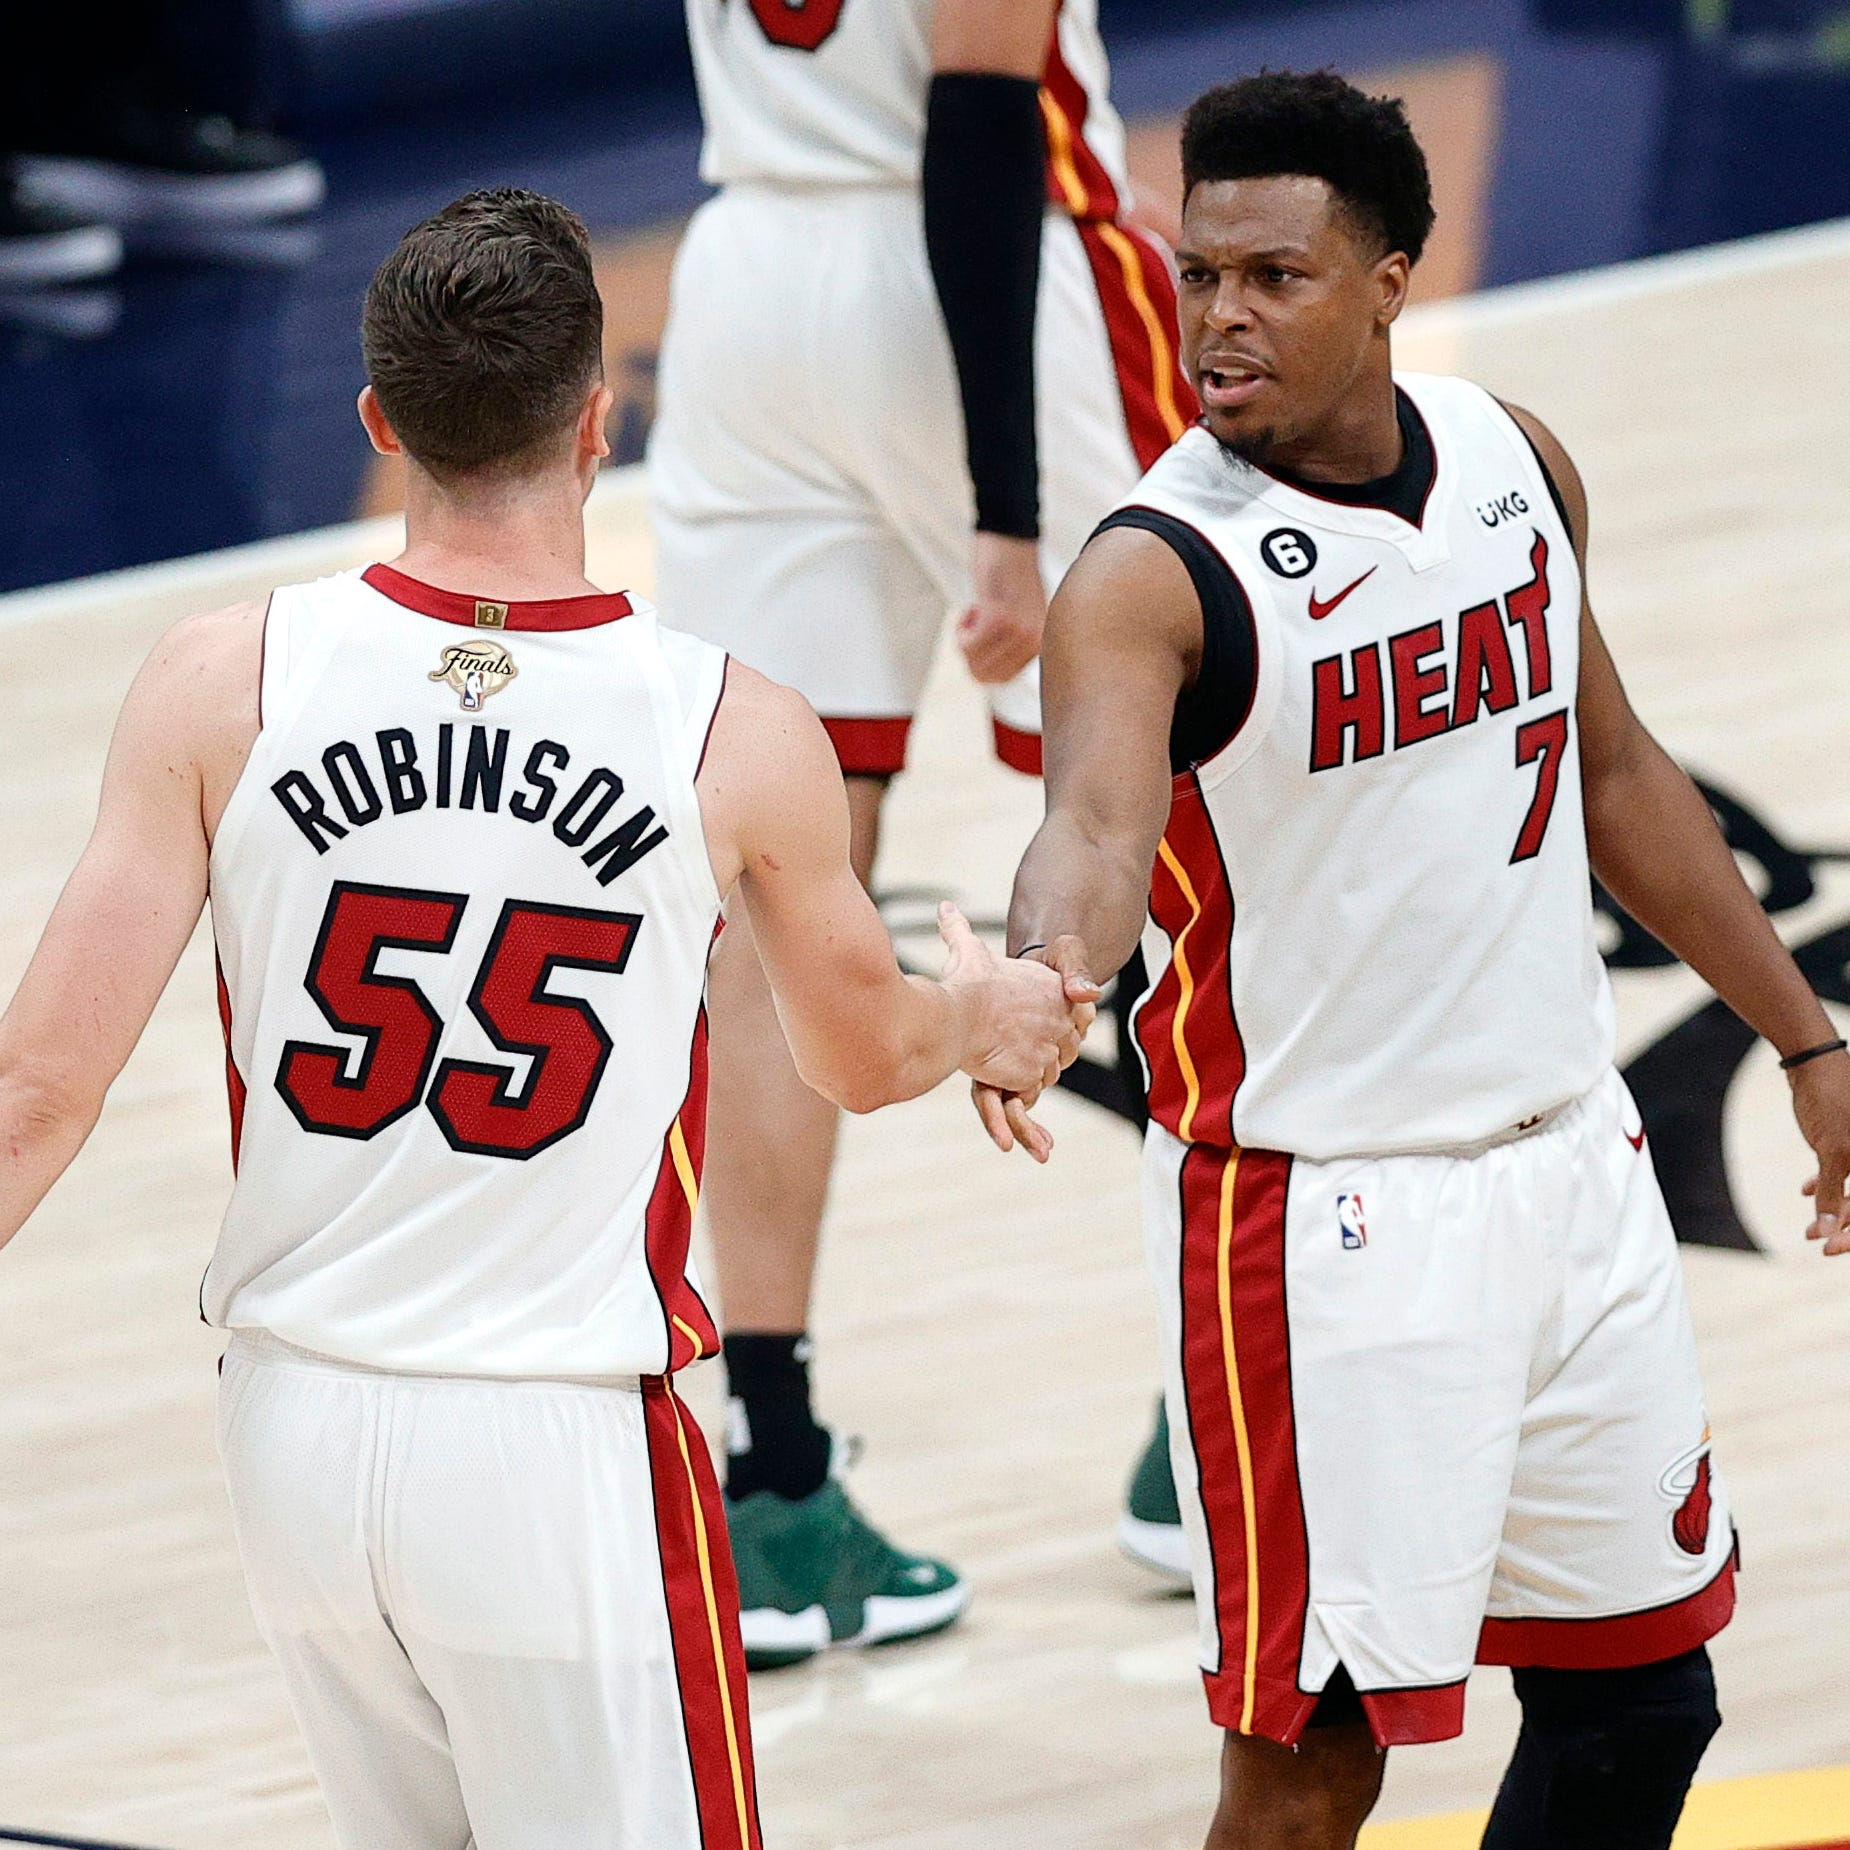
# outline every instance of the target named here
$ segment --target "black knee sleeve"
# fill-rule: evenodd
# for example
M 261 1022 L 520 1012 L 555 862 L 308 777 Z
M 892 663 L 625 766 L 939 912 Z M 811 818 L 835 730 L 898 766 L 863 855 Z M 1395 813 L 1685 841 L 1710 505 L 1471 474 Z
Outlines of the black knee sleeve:
M 1524 1715 L 1518 1743 L 1483 1842 L 1484 1850 L 1667 1850 L 1694 1773 L 1721 1720 L 1707 1650 L 1699 1650 L 1656 1664 L 1612 1671 L 1515 1670 L 1513 1677 Z

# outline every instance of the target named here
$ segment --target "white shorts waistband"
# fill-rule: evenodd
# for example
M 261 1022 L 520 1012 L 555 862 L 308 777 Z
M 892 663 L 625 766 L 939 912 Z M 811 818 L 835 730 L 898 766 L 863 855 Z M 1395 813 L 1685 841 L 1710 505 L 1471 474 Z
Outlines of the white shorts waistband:
M 643 1378 L 635 1375 L 587 1376 L 545 1375 L 507 1375 L 385 1368 L 298 1347 L 262 1328 L 232 1328 L 224 1357 L 259 1364 L 286 1365 L 335 1374 L 369 1376 L 418 1382 L 452 1381 L 512 1387 L 555 1386 L 640 1392 Z

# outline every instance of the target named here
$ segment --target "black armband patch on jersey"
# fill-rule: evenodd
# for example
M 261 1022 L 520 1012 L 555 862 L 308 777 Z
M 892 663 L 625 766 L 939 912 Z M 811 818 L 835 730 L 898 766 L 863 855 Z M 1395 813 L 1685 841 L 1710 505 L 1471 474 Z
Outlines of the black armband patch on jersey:
M 1039 537 L 1039 473 L 1036 441 L 1034 343 L 1045 191 L 1045 136 L 1035 81 L 997 74 L 956 72 L 936 75 L 929 95 L 922 172 L 925 237 L 930 264 L 957 368 L 979 530 L 1024 538 Z
M 1169 545 L 1187 569 L 1202 607 L 1203 641 L 1199 673 L 1178 697 L 1170 735 L 1170 766 L 1179 774 L 1214 757 L 1232 741 L 1250 713 L 1257 687 L 1258 659 L 1256 627 L 1250 601 L 1228 563 L 1197 529 L 1174 517 L 1150 508 L 1132 506 L 1116 510 L 1095 531 L 1129 527 L 1149 532 Z

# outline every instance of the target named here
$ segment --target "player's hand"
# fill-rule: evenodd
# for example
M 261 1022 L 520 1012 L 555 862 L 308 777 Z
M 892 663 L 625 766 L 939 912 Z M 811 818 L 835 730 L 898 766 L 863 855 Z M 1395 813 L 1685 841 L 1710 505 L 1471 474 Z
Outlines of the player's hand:
M 1042 1162 L 1053 1147 L 1051 1136 L 1027 1115 L 1038 1096 L 1075 1057 L 1096 1012 L 1097 989 L 1076 983 L 1077 997 L 1069 999 L 1067 983 L 1042 961 L 1027 959 L 998 960 L 949 903 L 940 908 L 939 931 L 952 955 L 942 982 L 969 1005 L 971 1029 L 962 1068 L 985 1087 L 1009 1096 L 1013 1108 L 997 1119 L 978 1108 L 993 1139 L 1006 1150 L 1019 1140 Z
M 988 1084 L 977 1078 L 972 1085 L 972 1102 L 989 1137 L 1004 1153 L 1020 1145 L 1037 1161 L 1045 1162 L 1053 1144 L 1050 1135 L 1029 1114 L 1041 1088 L 1026 1092 Z M 1074 1013 L 1074 1021 L 1079 1033 L 1069 1052 L 1062 1048 L 1061 1071 L 1077 1056 L 1079 1045 L 1095 1017 L 1102 990 L 1089 973 L 1086 949 L 1079 939 L 1068 934 L 1028 953 L 1024 959 L 1044 964 L 1061 976 L 1063 994 Z
M 1850 1053 L 1838 1052 L 1809 1061 L 1789 1072 L 1795 1117 L 1801 1132 L 1818 1158 L 1819 1170 L 1802 1188 L 1813 1201 L 1817 1213 L 1806 1233 L 1809 1240 L 1822 1241 L 1825 1254 L 1834 1256 L 1850 1252 L 1850 1225 L 1846 1225 L 1845 1182 L 1850 1166 Z
M 1009 682 L 1039 654 L 1046 617 L 1047 598 L 1040 571 L 1037 541 L 983 532 L 975 533 L 972 554 L 972 603 L 957 620 L 956 639 L 973 677 L 984 685 Z

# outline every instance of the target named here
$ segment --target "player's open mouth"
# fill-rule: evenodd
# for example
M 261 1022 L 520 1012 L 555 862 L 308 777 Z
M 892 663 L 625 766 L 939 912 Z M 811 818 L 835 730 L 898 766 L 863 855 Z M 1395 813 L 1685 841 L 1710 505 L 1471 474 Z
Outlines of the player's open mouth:
M 1200 374 L 1199 394 L 1204 407 L 1213 410 L 1235 408 L 1249 401 L 1266 382 L 1265 375 L 1244 368 L 1228 367 L 1219 369 L 1203 369 Z

